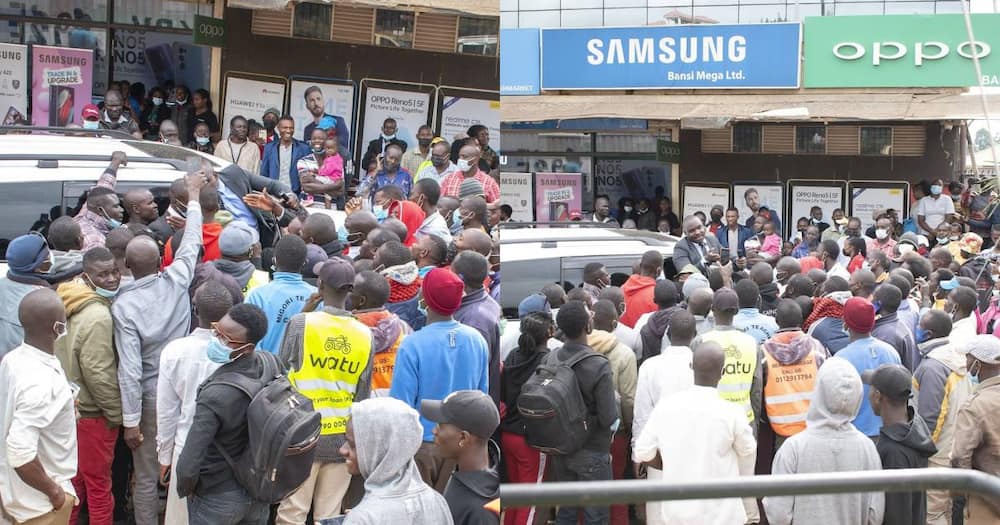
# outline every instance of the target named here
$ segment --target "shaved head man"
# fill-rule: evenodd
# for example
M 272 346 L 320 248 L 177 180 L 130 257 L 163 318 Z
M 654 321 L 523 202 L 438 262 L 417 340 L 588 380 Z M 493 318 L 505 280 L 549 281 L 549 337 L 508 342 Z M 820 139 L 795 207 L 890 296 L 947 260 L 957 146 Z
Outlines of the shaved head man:
M 492 249 L 492 241 L 489 235 L 478 229 L 467 229 L 460 232 L 455 238 L 456 249 L 459 253 L 463 251 L 470 250 L 477 252 L 484 256 L 489 256 Z
M 127 192 L 124 197 L 124 204 L 125 210 L 129 215 L 129 220 L 127 224 L 131 225 L 135 224 L 145 226 L 150 224 L 158 218 L 158 209 L 152 193 L 147 189 L 132 189 Z

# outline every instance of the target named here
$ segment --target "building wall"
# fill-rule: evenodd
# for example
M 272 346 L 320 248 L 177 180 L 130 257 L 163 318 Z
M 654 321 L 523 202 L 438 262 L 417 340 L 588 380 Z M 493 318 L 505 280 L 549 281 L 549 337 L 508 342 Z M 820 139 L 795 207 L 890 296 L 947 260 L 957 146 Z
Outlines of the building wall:
M 349 79 L 358 82 L 366 78 L 445 85 L 497 91 L 499 84 L 499 67 L 497 58 L 449 53 L 437 53 L 367 45 L 358 45 L 298 38 L 287 38 L 258 35 L 251 32 L 251 10 L 228 8 L 226 14 L 227 46 L 223 53 L 222 70 L 250 72 L 282 76 L 298 75 Z
M 790 179 L 859 180 L 883 180 L 906 181 L 912 184 L 924 179 L 941 178 L 950 180 L 960 163 L 961 155 L 959 127 L 944 131 L 940 123 L 928 122 L 926 129 L 925 155 L 921 157 L 888 157 L 817 155 L 731 154 L 703 153 L 701 149 L 701 130 L 681 130 L 680 185 L 698 182 L 721 182 L 726 183 L 743 181 L 784 182 Z

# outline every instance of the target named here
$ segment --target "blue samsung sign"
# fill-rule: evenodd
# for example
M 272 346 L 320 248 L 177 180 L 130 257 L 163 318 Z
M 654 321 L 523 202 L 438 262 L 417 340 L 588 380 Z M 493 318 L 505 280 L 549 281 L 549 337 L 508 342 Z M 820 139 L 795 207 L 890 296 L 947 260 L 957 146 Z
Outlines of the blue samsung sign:
M 780 24 L 720 25 L 713 24 L 620 28 L 543 29 L 542 34 L 542 90 L 596 89 L 686 89 L 797 88 L 799 84 L 801 25 L 797 23 Z
M 540 67 L 540 29 L 502 29 L 500 33 L 500 95 L 537 95 L 540 91 L 539 71 Z

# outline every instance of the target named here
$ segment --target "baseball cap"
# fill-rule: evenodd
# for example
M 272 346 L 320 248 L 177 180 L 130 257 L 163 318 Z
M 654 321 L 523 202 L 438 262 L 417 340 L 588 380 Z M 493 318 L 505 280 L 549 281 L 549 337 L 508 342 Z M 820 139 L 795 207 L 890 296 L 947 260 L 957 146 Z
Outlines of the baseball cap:
M 262 117 L 265 116 L 270 113 L 273 113 L 275 116 L 280 118 L 281 114 L 280 110 L 274 107 L 271 107 L 266 110 L 262 115 Z
M 959 246 L 960 250 L 976 256 L 980 253 L 983 243 L 983 238 L 977 234 L 969 232 L 964 235 L 959 242 Z
M 220 251 L 223 256 L 237 256 L 246 255 L 254 244 L 259 243 L 259 234 L 256 229 L 251 227 L 242 221 L 233 221 L 224 227 L 218 241 Z
M 686 274 L 695 274 L 700 273 L 697 267 L 692 264 L 688 264 L 683 267 L 677 273 L 678 276 Z
M 739 300 L 735 291 L 730 288 L 721 288 L 715 292 L 712 307 L 713 311 L 738 311 L 739 307 Z
M 857 332 L 864 333 L 869 333 L 873 329 L 875 321 L 875 313 L 874 306 L 866 299 L 859 297 L 851 297 L 844 305 L 842 317 L 845 326 Z
M 862 375 L 862 381 L 876 389 L 883 395 L 892 399 L 902 401 L 911 398 L 912 380 L 912 376 L 908 369 L 901 365 L 895 364 L 884 364 L 873 370 L 866 370 Z
M 94 104 L 86 104 L 82 110 L 81 115 L 84 120 L 100 120 L 100 112 L 98 107 Z
M 1000 339 L 993 335 L 989 334 L 981 334 L 973 337 L 970 342 L 966 345 L 965 351 L 978 360 L 984 363 L 993 365 L 1000 364 Z
M 437 423 L 450 424 L 479 437 L 483 439 L 489 439 L 499 425 L 500 420 L 499 413 L 496 406 L 488 395 L 478 390 L 460 390 L 450 394 L 443 400 L 421 400 L 420 412 L 423 417 Z
M 523 317 L 534 312 L 551 313 L 551 308 L 545 295 L 537 293 L 530 295 L 521 301 L 518 307 L 518 318 Z
M 336 257 L 319 263 L 313 266 L 313 273 L 318 276 L 319 280 L 326 285 L 337 289 L 341 289 L 347 287 L 353 287 L 355 276 L 355 271 L 353 265 L 349 262 L 339 257 Z
M 303 276 L 307 278 L 314 278 L 319 276 L 313 271 L 321 264 L 329 260 L 329 258 L 325 251 L 320 246 L 313 244 L 308 244 L 306 252 L 306 261 L 304 267 Z
M 949 291 L 953 290 L 959 287 L 960 283 L 958 277 L 953 277 L 952 279 L 945 281 L 941 281 L 939 284 L 940 288 L 944 290 Z

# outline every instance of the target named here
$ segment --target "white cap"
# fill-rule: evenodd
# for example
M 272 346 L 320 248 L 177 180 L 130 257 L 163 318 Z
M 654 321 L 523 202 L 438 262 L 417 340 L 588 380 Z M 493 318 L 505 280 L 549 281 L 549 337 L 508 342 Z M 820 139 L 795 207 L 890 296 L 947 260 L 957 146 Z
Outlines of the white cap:
M 993 365 L 1000 364 L 1000 339 L 993 335 L 984 334 L 974 336 L 965 348 L 966 352 L 978 360 L 984 363 Z

